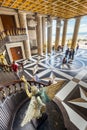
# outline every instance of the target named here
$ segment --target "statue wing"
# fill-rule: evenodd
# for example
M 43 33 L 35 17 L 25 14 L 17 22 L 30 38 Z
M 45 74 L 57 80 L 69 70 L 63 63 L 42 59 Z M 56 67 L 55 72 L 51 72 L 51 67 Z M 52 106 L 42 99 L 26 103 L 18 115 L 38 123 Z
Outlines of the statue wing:
M 23 127 L 25 125 L 33 119 L 35 118 L 39 119 L 42 115 L 42 114 L 45 110 L 46 105 L 45 107 L 45 105 L 40 98 L 41 97 L 36 98 L 35 96 L 32 96 L 31 100 L 26 112 L 25 113 L 23 120 L 21 123 L 21 127 Z M 42 111 L 41 112 L 41 110 L 42 110 Z
M 61 88 L 65 82 L 65 80 L 61 80 L 59 81 L 55 84 L 52 84 L 49 86 L 41 88 L 41 94 L 43 102 L 48 102 L 50 100 L 48 99 L 53 99 L 55 95 Z
M 36 107 L 36 102 L 35 97 L 32 97 L 28 107 L 25 113 L 24 118 L 21 123 L 21 125 L 22 127 L 32 120 L 35 116 L 36 110 L 37 112 Z
M 23 76 L 22 75 L 21 80 L 25 82 L 24 83 L 25 90 L 29 98 L 31 98 L 31 100 L 26 112 L 25 113 L 24 119 L 23 120 L 21 124 L 22 127 L 29 122 L 34 118 L 38 118 L 41 117 L 42 114 L 41 111 L 42 108 L 45 108 L 45 105 L 42 101 L 39 96 L 37 97 L 33 96 L 32 93 L 29 92 L 28 88 L 28 84 L 26 78 L 25 80 L 25 76 Z
M 6 54 L 6 50 L 3 51 L 3 56 L 7 55 Z

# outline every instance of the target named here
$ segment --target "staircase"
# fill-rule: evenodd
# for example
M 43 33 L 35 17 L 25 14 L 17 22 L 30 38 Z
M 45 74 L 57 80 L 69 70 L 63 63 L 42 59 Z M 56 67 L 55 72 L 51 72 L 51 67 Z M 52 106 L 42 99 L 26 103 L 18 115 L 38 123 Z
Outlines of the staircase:
M 13 72 L 9 71 L 11 72 L 3 72 L 1 69 L 0 74 L 0 85 L 9 84 L 7 83 L 11 82 L 15 80 L 18 80 L 19 79 L 17 75 Z

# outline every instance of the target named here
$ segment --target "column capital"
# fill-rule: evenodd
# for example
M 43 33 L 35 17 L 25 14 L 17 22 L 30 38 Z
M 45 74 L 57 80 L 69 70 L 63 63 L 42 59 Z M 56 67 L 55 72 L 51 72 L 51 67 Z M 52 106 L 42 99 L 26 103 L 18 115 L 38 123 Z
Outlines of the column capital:
M 54 19 L 50 16 L 48 16 L 47 18 L 48 20 L 52 20 Z
M 56 20 L 62 20 L 62 18 L 56 17 Z
M 77 17 L 74 19 L 78 20 L 81 19 L 81 16 Z
M 27 15 L 27 13 L 23 11 L 19 10 L 18 13 L 19 14 L 23 15 Z
M 62 20 L 65 22 L 66 22 L 69 20 L 67 19 Z
M 40 14 L 36 14 L 36 17 L 41 17 L 42 19 L 42 15 Z

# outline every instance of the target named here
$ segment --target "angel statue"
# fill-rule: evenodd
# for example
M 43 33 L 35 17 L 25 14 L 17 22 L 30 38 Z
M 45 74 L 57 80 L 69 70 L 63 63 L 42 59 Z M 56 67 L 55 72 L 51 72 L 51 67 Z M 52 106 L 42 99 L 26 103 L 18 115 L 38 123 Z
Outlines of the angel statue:
M 52 85 L 46 87 L 42 87 L 38 89 L 36 86 L 30 86 L 26 79 L 24 75 L 23 75 L 20 80 L 22 80 L 24 82 L 24 86 L 26 93 L 30 99 L 31 99 L 27 109 L 25 113 L 25 114 L 24 118 L 21 123 L 21 127 L 22 127 L 32 120 L 34 119 L 38 119 L 37 120 L 42 117 L 43 113 L 46 113 L 46 103 L 50 101 L 50 100 L 54 98 L 55 95 L 58 91 L 64 82 L 65 81 L 60 81 L 56 84 L 52 84 Z
M 7 62 L 5 57 L 6 53 L 6 51 L 2 51 L 4 52 L 0 53 L 0 64 L 3 65 L 4 65 L 3 70 L 4 71 L 9 71 L 9 66 Z
M 0 63 L 6 65 L 7 65 L 7 62 L 5 57 L 6 51 L 2 51 L 4 52 L 0 53 Z

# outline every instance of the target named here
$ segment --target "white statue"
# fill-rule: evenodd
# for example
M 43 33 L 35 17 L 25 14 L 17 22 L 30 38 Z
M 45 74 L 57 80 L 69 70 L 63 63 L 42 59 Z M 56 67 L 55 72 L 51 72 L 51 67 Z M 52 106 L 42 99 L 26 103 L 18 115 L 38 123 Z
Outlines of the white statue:
M 39 119 L 42 115 L 45 111 L 46 113 L 46 105 L 45 103 L 49 101 L 51 100 L 49 99 L 53 99 L 55 95 L 64 82 L 65 81 L 60 81 L 56 84 L 51 85 L 47 87 L 44 87 L 39 89 L 35 86 L 30 86 L 25 78 L 25 76 L 22 76 L 21 79 L 25 84 L 25 90 L 29 98 L 31 98 L 28 108 L 25 114 L 25 116 L 21 124 L 22 127 L 33 119 Z M 28 87 L 29 86 L 31 90 L 31 92 L 29 92 Z

